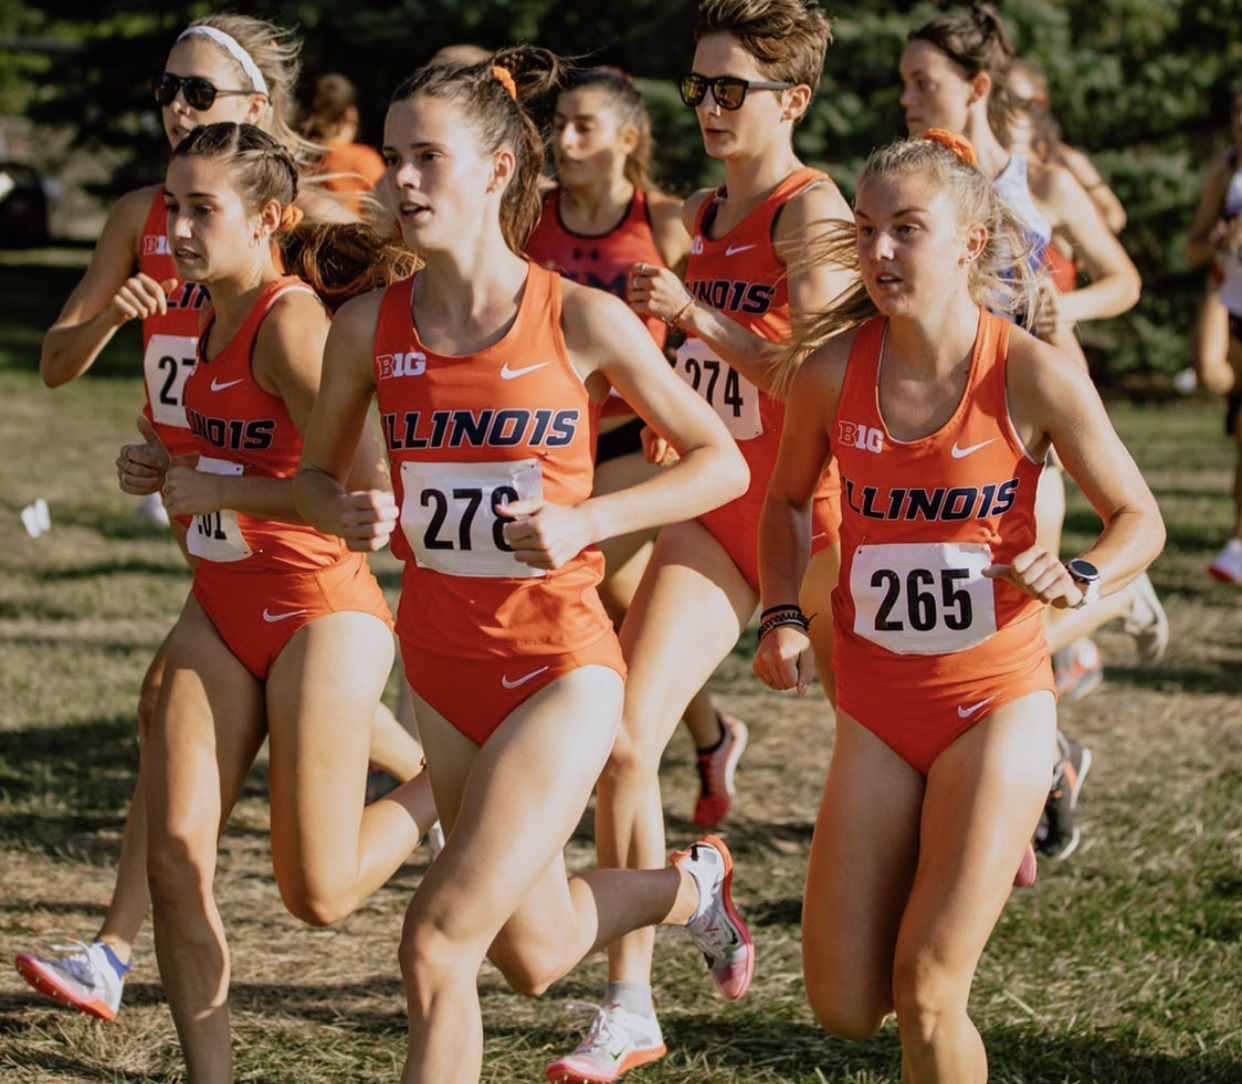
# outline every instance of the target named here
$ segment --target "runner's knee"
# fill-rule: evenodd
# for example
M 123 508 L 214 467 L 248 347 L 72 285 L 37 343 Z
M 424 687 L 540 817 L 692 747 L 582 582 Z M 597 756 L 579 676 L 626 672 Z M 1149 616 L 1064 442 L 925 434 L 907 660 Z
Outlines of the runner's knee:
M 924 1045 L 933 1043 L 938 1029 L 945 1020 L 954 1018 L 964 1012 L 969 984 L 926 955 L 917 953 L 904 957 L 899 954 L 894 966 L 893 999 L 903 1040 Z
M 817 978 L 808 973 L 805 985 L 810 1006 L 820 1026 L 838 1039 L 858 1041 L 869 1039 L 878 1032 L 888 1014 L 892 1009 L 891 998 L 862 989 L 863 983 L 842 981 L 840 976 L 830 975 Z

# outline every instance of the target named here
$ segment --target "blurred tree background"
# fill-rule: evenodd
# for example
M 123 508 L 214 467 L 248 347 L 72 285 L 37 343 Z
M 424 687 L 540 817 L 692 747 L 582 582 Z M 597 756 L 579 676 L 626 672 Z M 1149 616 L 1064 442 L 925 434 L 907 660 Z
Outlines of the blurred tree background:
M 1100 380 L 1111 383 L 1135 373 L 1171 373 L 1188 365 L 1187 336 L 1202 295 L 1204 273 L 1187 269 L 1181 252 L 1206 164 L 1227 142 L 1230 93 L 1242 77 L 1242 0 L 1002 0 L 999 5 L 1022 54 L 1039 60 L 1051 76 L 1053 108 L 1068 142 L 1090 153 L 1127 208 L 1130 223 L 1121 238 L 1143 274 L 1144 292 L 1139 306 L 1125 317 L 1086 329 L 1094 368 Z M 243 10 L 302 30 L 305 76 L 341 70 L 359 86 L 366 139 L 377 143 L 387 96 L 399 80 L 444 45 L 468 41 L 488 47 L 531 40 L 592 63 L 617 64 L 640 79 L 655 121 L 662 183 L 679 194 L 718 179 L 702 152 L 693 113 L 679 104 L 672 80 L 690 66 L 694 0 L 631 0 L 589 5 L 580 0 L 392 0 L 381 7 L 349 0 L 257 2 Z M 198 14 L 244 6 L 169 0 L 156 12 L 122 0 L 90 2 L 0 0 L 0 113 L 72 131 L 75 152 L 123 151 L 108 187 L 110 196 L 160 176 L 166 152 L 148 87 L 178 30 Z M 896 66 L 909 29 L 954 4 L 876 0 L 848 7 L 820 0 L 837 21 L 820 93 L 797 137 L 804 160 L 828 169 L 849 194 L 860 163 L 871 148 L 903 130 Z

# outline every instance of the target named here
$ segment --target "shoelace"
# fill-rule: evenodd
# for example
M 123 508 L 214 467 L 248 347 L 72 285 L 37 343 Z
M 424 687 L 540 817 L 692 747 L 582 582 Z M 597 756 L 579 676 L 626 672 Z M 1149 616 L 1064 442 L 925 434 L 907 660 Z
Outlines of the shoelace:
M 72 938 L 65 944 L 52 945 L 52 951 L 60 955 L 55 961 L 58 966 L 67 971 L 84 984 L 93 986 L 98 980 L 89 945 Z
M 575 1052 L 577 1054 L 586 1054 L 602 1049 L 607 1052 L 614 1040 L 621 1039 L 627 1041 L 615 1032 L 611 1015 L 606 1009 L 617 1007 L 612 1005 L 606 1007 L 597 1004 L 570 1000 L 566 1005 L 569 1010 L 580 1011 L 591 1011 L 596 1014 L 595 1019 L 586 1036 Z

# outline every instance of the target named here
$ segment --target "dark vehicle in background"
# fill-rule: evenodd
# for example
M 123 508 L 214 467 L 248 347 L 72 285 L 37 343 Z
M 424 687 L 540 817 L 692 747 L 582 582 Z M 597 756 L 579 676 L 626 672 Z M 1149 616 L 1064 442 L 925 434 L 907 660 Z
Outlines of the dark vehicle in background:
M 48 201 L 40 173 L 30 166 L 7 160 L 0 160 L 0 247 L 24 247 L 44 244 L 49 240 Z

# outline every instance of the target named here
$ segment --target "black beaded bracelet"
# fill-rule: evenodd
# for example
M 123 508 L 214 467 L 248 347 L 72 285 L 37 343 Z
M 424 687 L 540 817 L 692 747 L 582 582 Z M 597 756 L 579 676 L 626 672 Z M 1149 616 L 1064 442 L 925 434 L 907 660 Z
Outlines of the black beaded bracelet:
M 802 613 L 800 606 L 796 604 L 784 604 L 771 607 L 763 611 L 760 615 L 760 622 L 764 621 L 771 615 L 779 612 L 790 611 L 801 615 Z
M 778 615 L 760 624 L 758 632 L 758 640 L 761 641 L 769 633 L 775 629 L 784 626 L 797 626 L 804 632 L 808 632 L 810 620 L 800 614 L 790 613 L 784 616 Z

